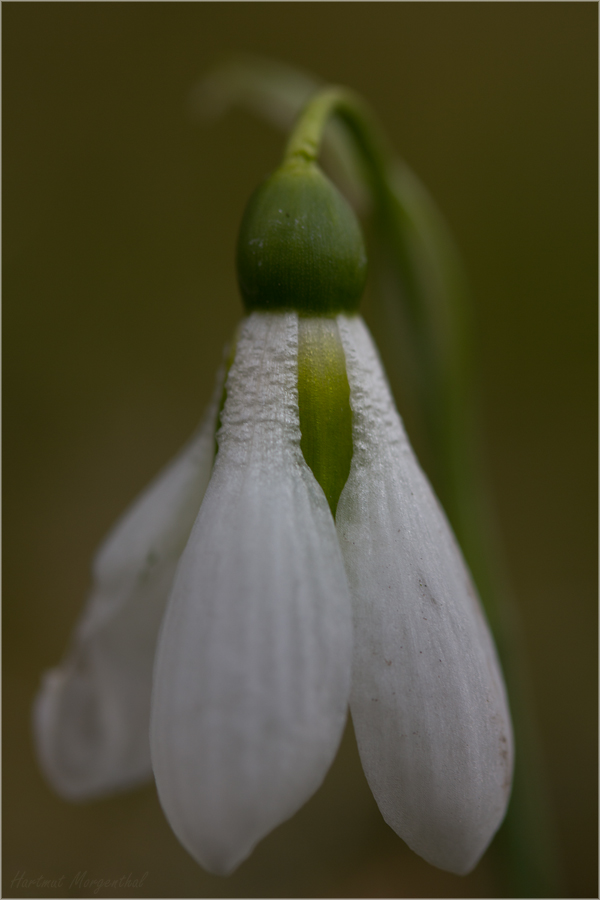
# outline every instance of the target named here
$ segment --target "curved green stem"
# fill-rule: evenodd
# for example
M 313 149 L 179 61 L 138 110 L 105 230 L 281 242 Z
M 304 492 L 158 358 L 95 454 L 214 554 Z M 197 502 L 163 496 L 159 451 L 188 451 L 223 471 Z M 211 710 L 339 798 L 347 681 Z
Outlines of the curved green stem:
M 516 766 L 512 801 L 496 845 L 502 851 L 501 872 L 506 892 L 518 896 L 559 896 L 557 863 L 532 708 L 528 676 L 517 613 L 503 568 L 486 475 L 483 471 L 462 299 L 466 292 L 457 255 L 442 218 L 422 186 L 407 168 L 397 164 L 362 100 L 345 88 L 329 87 L 315 94 L 300 114 L 285 150 L 284 164 L 316 162 L 327 123 L 333 116 L 343 123 L 358 153 L 372 201 L 377 241 L 381 251 L 380 267 L 389 273 L 395 294 L 393 305 L 403 313 L 401 343 L 405 351 L 414 355 L 414 405 L 422 411 L 422 424 L 430 454 L 428 470 L 472 570 L 493 630 L 505 673 L 511 703 L 516 739 Z
M 378 242 L 386 259 L 394 269 L 393 278 L 401 283 L 402 303 L 405 312 L 406 342 L 416 359 L 415 374 L 417 401 L 415 405 L 422 410 L 427 442 L 432 448 L 431 461 L 439 471 L 430 472 L 451 520 L 455 522 L 460 515 L 463 476 L 457 477 L 455 462 L 465 458 L 461 448 L 457 453 L 456 438 L 465 432 L 462 398 L 467 392 L 467 380 L 464 376 L 462 336 L 449 314 L 439 314 L 443 308 L 435 299 L 424 298 L 423 283 L 432 280 L 432 273 L 422 274 L 427 265 L 423 260 L 418 267 L 419 242 L 410 213 L 399 203 L 395 187 L 399 174 L 391 152 L 365 104 L 358 96 L 345 88 L 329 87 L 317 93 L 304 108 L 288 141 L 283 160 L 284 165 L 295 161 L 312 162 L 317 160 L 328 120 L 334 117 L 343 123 L 359 156 L 363 173 L 373 204 L 374 221 Z
M 288 142 L 284 155 L 284 163 L 300 158 L 312 162 L 317 160 L 321 149 L 325 128 L 330 118 L 334 116 L 343 122 L 349 132 L 360 155 L 368 185 L 373 195 L 381 202 L 387 193 L 387 174 L 392 158 L 376 125 L 361 98 L 348 89 L 334 86 L 319 91 L 304 108 L 296 123 Z

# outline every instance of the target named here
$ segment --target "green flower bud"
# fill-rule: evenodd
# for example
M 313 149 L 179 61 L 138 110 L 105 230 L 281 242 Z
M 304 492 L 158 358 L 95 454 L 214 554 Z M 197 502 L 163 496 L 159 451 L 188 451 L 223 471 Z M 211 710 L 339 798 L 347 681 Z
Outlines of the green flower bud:
M 255 191 L 249 202 L 243 217 L 237 245 L 237 275 L 246 311 L 294 310 L 309 315 L 327 315 L 356 311 L 366 282 L 366 253 L 359 223 L 348 202 L 314 162 L 295 159 L 286 163 Z

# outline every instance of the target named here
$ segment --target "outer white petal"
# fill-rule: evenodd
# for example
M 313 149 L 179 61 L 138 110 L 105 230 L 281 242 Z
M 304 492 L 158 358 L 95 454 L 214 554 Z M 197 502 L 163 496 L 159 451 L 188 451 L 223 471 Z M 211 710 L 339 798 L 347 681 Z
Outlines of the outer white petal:
M 354 454 L 350 476 L 340 499 L 336 521 L 354 603 L 355 647 L 351 709 L 363 766 L 383 817 L 414 851 L 436 866 L 462 875 L 477 863 L 504 816 L 510 791 L 513 752 L 511 724 L 504 687 L 493 643 L 468 572 L 445 517 L 412 452 L 392 400 L 378 357 L 362 319 L 341 317 L 337 319 L 346 356 L 353 415 Z
M 125 513 L 100 548 L 93 565 L 93 587 L 73 637 L 69 651 L 61 666 L 46 673 L 34 706 L 33 722 L 40 765 L 56 791 L 69 799 L 82 799 L 128 786 L 151 777 L 149 730 L 152 669 L 158 632 L 179 559 L 188 538 L 209 480 L 215 449 L 215 423 L 222 386 L 221 376 L 212 402 L 196 435 Z
M 270 830 L 293 814 L 319 786 L 336 751 L 345 722 L 350 686 L 352 647 L 351 603 L 334 523 L 325 497 L 301 455 L 297 387 L 297 315 L 253 314 L 244 321 L 227 383 L 227 399 L 218 436 L 219 448 L 209 488 L 179 567 L 161 632 L 155 669 L 151 731 L 152 760 L 160 799 L 170 823 L 183 845 L 206 868 L 221 875 L 232 871 Z

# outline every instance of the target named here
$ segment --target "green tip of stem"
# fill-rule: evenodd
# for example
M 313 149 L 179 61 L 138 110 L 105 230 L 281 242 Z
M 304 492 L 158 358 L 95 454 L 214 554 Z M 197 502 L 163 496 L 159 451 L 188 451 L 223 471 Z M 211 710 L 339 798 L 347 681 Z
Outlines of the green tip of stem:
M 315 163 L 295 157 L 275 172 L 253 195 L 243 217 L 237 247 L 237 265 L 238 281 L 246 310 L 272 311 L 286 309 L 314 315 L 328 315 L 357 309 L 365 285 L 367 268 L 366 253 L 358 220 L 346 200 Z

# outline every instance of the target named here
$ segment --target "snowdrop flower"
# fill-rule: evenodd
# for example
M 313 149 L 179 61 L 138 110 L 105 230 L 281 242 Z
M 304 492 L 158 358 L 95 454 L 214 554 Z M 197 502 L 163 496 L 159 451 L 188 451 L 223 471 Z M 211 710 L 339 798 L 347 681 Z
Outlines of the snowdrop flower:
M 254 195 L 243 220 L 238 249 L 238 274 L 247 314 L 239 328 L 225 381 L 221 375 L 212 404 L 196 436 L 123 517 L 96 556 L 92 591 L 63 664 L 45 675 L 33 716 L 41 768 L 59 793 L 76 801 L 134 785 L 154 775 L 163 809 L 178 839 L 202 866 L 215 873 L 230 873 L 268 832 L 295 813 L 320 785 L 339 746 L 349 704 L 365 773 L 384 818 L 409 846 L 433 865 L 466 874 L 480 858 L 505 814 L 512 774 L 512 733 L 504 686 L 494 646 L 467 569 L 447 521 L 409 445 L 371 337 L 356 310 L 365 281 L 366 259 L 359 226 L 348 204 L 315 164 L 300 160 L 285 165 Z

